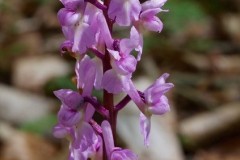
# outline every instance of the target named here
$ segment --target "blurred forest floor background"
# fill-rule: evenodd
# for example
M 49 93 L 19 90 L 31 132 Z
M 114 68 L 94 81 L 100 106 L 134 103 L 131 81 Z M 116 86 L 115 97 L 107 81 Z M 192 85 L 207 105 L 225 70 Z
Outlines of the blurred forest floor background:
M 175 87 L 168 96 L 172 106 L 171 117 L 163 116 L 164 122 L 160 119 L 163 127 L 156 132 L 157 144 L 164 147 L 154 149 L 163 153 L 170 153 L 165 158 L 153 159 L 155 160 L 240 160 L 240 0 L 234 0 L 170 0 L 165 4 L 164 9 L 170 9 L 167 13 L 162 12 L 158 15 L 165 25 L 162 33 L 147 33 L 145 37 L 144 52 L 142 60 L 139 64 L 137 72 L 134 76 L 143 88 L 148 81 L 152 81 L 163 73 L 168 72 L 171 76 L 169 81 L 174 83 Z M 67 141 L 55 139 L 52 135 L 51 130 L 56 121 L 56 114 L 59 108 L 59 103 L 53 95 L 53 91 L 62 88 L 76 89 L 71 79 L 74 74 L 74 59 L 66 55 L 60 56 L 59 46 L 64 39 L 60 26 L 56 17 L 56 13 L 62 6 L 59 1 L 39 0 L 0 0 L 0 160 L 63 160 L 67 158 L 68 146 Z M 124 133 L 120 133 L 120 137 L 126 140 L 123 144 L 128 145 L 128 136 Z M 167 135 L 172 135 L 173 141 L 168 137 L 169 142 L 163 138 L 165 130 Z M 146 152 L 157 154 L 150 148 Z M 122 34 L 124 31 L 118 30 L 115 34 Z M 134 141 L 142 141 L 141 138 Z M 174 145 L 178 145 L 174 150 Z

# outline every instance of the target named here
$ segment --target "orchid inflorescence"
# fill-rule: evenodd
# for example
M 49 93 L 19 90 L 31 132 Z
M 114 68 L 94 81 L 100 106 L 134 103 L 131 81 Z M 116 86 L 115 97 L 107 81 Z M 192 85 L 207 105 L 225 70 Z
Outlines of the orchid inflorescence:
M 58 123 L 54 128 L 53 132 L 55 137 L 60 138 L 67 137 L 70 141 L 70 147 L 69 160 L 136 160 L 139 158 L 131 150 L 125 149 L 115 146 L 117 117 L 118 112 L 122 109 L 132 100 L 140 110 L 140 124 L 141 132 L 144 138 L 144 145 L 149 146 L 150 120 L 152 115 L 161 115 L 170 110 L 167 97 L 164 94 L 173 87 L 173 83 L 167 83 L 166 80 L 169 76 L 166 72 L 144 91 L 139 91 L 134 85 L 132 79 L 132 75 L 136 68 L 137 63 L 141 58 L 143 47 L 143 33 L 146 30 L 161 32 L 163 25 L 159 18 L 155 15 L 162 11 L 166 11 L 161 8 L 167 0 L 148 0 L 141 4 L 138 0 L 104 0 L 103 2 L 99 0 L 60 0 L 64 6 L 58 13 L 58 18 L 62 27 L 62 30 L 66 38 L 61 47 L 62 54 L 68 53 L 76 59 L 75 74 L 76 72 L 76 83 L 78 91 L 74 91 L 69 89 L 61 89 L 53 92 L 62 104 L 58 114 Z M 112 34 L 114 26 L 129 28 L 130 32 L 129 38 L 114 38 Z M 103 99 L 102 101 L 93 96 L 93 90 L 103 91 Z M 121 101 L 116 104 L 114 102 L 114 96 L 121 93 L 127 94 Z M 101 115 L 103 120 L 100 124 L 92 118 L 95 112 Z M 132 53 L 134 51 L 138 52 L 136 56 Z M 95 56 L 89 56 L 90 53 Z

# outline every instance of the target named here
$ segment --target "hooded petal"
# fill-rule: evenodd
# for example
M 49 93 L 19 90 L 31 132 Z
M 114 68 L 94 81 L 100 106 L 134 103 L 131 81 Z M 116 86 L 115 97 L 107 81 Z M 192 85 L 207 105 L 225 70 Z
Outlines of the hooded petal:
M 128 26 L 134 21 L 138 20 L 139 15 L 141 10 L 141 6 L 139 0 L 126 0 L 122 1 L 118 0 L 111 0 L 109 7 L 108 12 L 109 17 L 114 20 L 115 19 L 117 24 L 121 26 Z
M 143 26 L 147 29 L 151 31 L 159 32 L 159 33 L 161 32 L 163 28 L 163 24 L 162 21 L 157 17 L 155 16 L 150 19 L 151 20 L 145 21 L 143 22 Z
M 83 98 L 78 92 L 70 90 L 71 89 L 59 89 L 61 90 L 54 91 L 55 96 L 65 105 L 72 109 L 76 109 L 75 110 L 79 109 L 79 107 L 81 107 L 84 102 L 83 103 Z
M 75 25 L 81 16 L 80 13 L 73 12 L 66 9 L 67 8 L 63 8 L 59 10 L 58 15 L 57 13 L 58 19 L 59 21 L 62 26 L 68 26 Z
M 82 54 L 86 52 L 87 48 L 92 46 L 95 42 L 95 34 L 96 34 L 94 29 L 88 24 L 84 22 L 77 26 L 75 30 L 74 36 L 73 49 L 72 47 L 73 52 L 76 52 Z
M 140 16 L 141 22 L 142 20 L 142 25 L 147 29 L 152 31 L 161 32 L 162 28 L 163 28 L 163 24 L 160 19 L 156 16 L 155 15 L 161 11 L 163 11 L 159 8 L 152 8 L 154 9 L 149 9 L 147 10 L 142 12 Z
M 159 85 L 155 85 L 149 88 L 144 91 L 145 99 L 148 103 L 152 104 L 153 103 L 157 103 L 159 102 L 158 99 L 161 99 L 159 98 L 173 87 L 173 84 L 171 83 L 167 83 L 165 84 Z
M 168 73 L 165 73 L 157 79 L 154 83 L 147 88 L 148 89 L 158 86 L 160 86 L 166 83 L 166 79 L 170 76 L 169 75 Z
M 160 12 L 162 10 L 159 8 L 152 8 L 154 9 L 149 9 L 145 11 L 142 12 L 140 16 L 140 18 L 145 20 L 148 21 L 146 20 L 151 20 L 154 16 Z

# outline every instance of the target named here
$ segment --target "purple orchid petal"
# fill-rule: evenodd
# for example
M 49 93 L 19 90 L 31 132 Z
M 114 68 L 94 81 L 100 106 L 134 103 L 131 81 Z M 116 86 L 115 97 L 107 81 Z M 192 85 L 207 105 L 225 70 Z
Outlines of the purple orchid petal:
M 123 92 L 123 91 L 129 95 L 130 97 L 142 112 L 145 113 L 145 105 L 142 100 L 137 90 L 131 80 L 131 76 L 129 75 L 120 75 L 116 73 L 113 69 L 106 71 L 103 77 L 102 85 L 104 89 L 111 93 L 115 94 Z
M 146 20 L 146 21 L 151 20 L 152 16 L 153 17 L 161 11 L 163 11 L 159 8 L 152 8 L 154 9 L 149 9 L 144 11 L 140 14 L 140 18 Z
M 112 67 L 114 68 L 117 73 L 124 75 L 128 75 L 133 73 L 136 69 L 137 61 L 134 56 L 130 55 L 124 58 L 122 58 L 118 61 L 115 61 L 115 63 L 112 63 Z
M 145 109 L 145 105 L 140 96 L 131 79 L 130 78 L 126 80 L 124 81 L 126 81 L 124 86 L 124 90 L 130 97 L 137 106 L 141 112 L 145 113 L 146 107 Z
M 102 85 L 104 89 L 111 93 L 115 94 L 123 92 L 123 91 L 129 95 L 130 97 L 142 112 L 145 113 L 145 105 L 142 100 L 137 90 L 132 82 L 131 77 L 131 75 L 124 75 L 118 74 L 115 70 L 111 69 L 111 70 L 106 71 L 103 76 Z
M 81 61 L 77 61 L 76 65 L 75 70 L 77 77 L 77 87 L 80 88 L 84 88 L 83 91 L 83 96 L 86 96 L 91 95 L 91 94 L 94 84 L 96 76 L 96 66 L 94 62 L 86 55 L 85 55 L 83 59 Z
M 123 1 L 115 0 L 111 0 L 109 7 L 108 12 L 109 17 L 113 20 L 115 19 L 117 24 L 121 26 L 128 26 L 134 21 L 138 20 L 141 9 L 141 6 L 139 0 L 127 0 Z
M 78 53 L 82 54 L 86 52 L 87 48 L 86 44 L 88 43 L 84 41 L 86 39 L 83 37 L 83 33 L 86 32 L 86 31 L 89 26 L 89 25 L 85 23 L 81 23 L 83 24 L 80 24 L 76 27 L 74 35 L 74 39 L 73 44 L 72 51 Z
M 70 108 L 76 110 L 77 110 L 81 107 L 84 102 L 83 101 L 83 97 L 77 92 L 73 91 L 69 89 L 59 89 L 61 90 L 54 91 L 55 96 L 64 104 Z
M 169 75 L 168 73 L 165 73 L 157 79 L 153 84 L 148 87 L 148 89 L 159 86 L 164 85 L 166 83 L 166 79 L 170 76 Z M 171 83 L 167 83 L 172 85 L 174 84 Z
M 172 88 L 173 88 L 173 84 L 171 83 L 164 83 L 166 84 L 158 85 L 154 85 L 150 87 L 144 91 L 145 99 L 148 103 L 152 104 L 160 102 L 157 100 L 160 99 L 161 96 L 167 92 Z
M 160 85 L 156 85 L 154 86 L 150 89 L 152 93 L 153 94 L 158 95 L 162 95 L 169 91 L 170 89 L 174 87 L 175 86 L 171 83 L 167 83 Z
M 90 104 L 88 103 L 86 107 L 86 108 L 84 116 L 84 120 L 87 122 L 89 122 L 92 118 L 95 112 L 95 108 Z
M 163 25 L 160 19 L 158 17 L 154 16 L 162 10 L 159 8 L 152 8 L 154 9 L 149 9 L 145 11 L 142 12 L 140 16 L 140 18 L 142 21 L 143 26 L 147 29 L 152 31 L 161 32 L 161 31 L 163 27 Z
M 71 128 L 69 127 L 64 126 L 61 124 L 57 124 L 55 127 L 54 125 L 53 132 L 54 137 L 59 138 L 63 138 L 67 136 L 68 135 L 73 135 L 73 132 Z
M 78 147 L 82 150 L 81 151 L 87 150 L 90 147 L 91 148 L 97 144 L 98 147 L 99 139 L 97 138 L 99 138 L 94 131 L 91 125 L 85 122 L 83 122 L 81 126 L 81 129 L 78 129 L 77 138 L 77 142 L 76 140 L 74 146 Z
M 108 51 L 114 59 L 118 61 L 119 60 L 121 59 L 121 55 L 120 55 L 119 51 L 115 51 L 115 50 L 108 49 Z
M 100 136 L 96 135 L 96 134 L 90 124 L 84 122 L 80 125 L 82 126 L 78 126 L 75 131 L 75 138 L 73 142 L 73 143 L 70 144 L 70 155 L 69 159 L 78 160 L 87 160 L 90 158 L 102 156 L 102 141 Z
M 158 101 L 157 103 L 153 103 L 152 107 L 149 107 L 148 110 L 153 114 L 160 115 L 165 114 L 165 113 L 170 111 L 170 108 L 167 97 L 163 95 L 163 97 L 162 95 L 160 99 L 158 96 L 157 102 Z
M 102 87 L 110 93 L 117 94 L 122 92 L 123 90 L 124 92 L 124 88 L 127 82 L 126 76 L 119 75 L 112 69 L 107 71 L 106 71 L 103 76 L 102 83 Z
M 164 73 L 163 75 L 159 77 L 156 81 L 157 84 L 160 85 L 165 83 L 167 78 L 169 77 L 169 74 L 168 73 Z
M 98 22 L 93 25 L 95 28 L 99 28 L 98 33 L 99 31 L 99 36 L 98 40 L 99 42 L 103 42 L 102 48 L 103 46 L 105 49 L 105 43 L 107 47 L 110 48 L 112 46 L 113 42 L 113 41 L 110 31 L 108 27 L 108 25 L 104 16 L 102 13 L 99 13 L 97 16 L 97 21 L 95 22 Z
M 144 144 L 145 146 L 149 146 L 149 135 L 151 127 L 151 124 L 150 117 L 146 117 L 144 114 L 140 113 L 140 126 L 141 132 L 144 137 Z
M 58 15 L 58 17 L 59 21 L 62 26 L 70 26 L 76 24 L 79 19 L 82 16 L 78 13 L 70 11 L 65 8 L 61 8 L 63 9 L 60 9 L 57 15 Z
M 75 11 L 79 9 L 83 10 L 86 4 L 84 1 L 85 0 L 60 0 L 65 7 L 67 9 L 73 11 Z
M 72 149 L 71 153 L 72 151 L 72 153 L 69 159 L 70 160 L 87 160 L 88 158 L 86 154 L 85 152 L 85 154 L 81 151 L 77 149 Z
M 135 49 L 138 53 L 137 57 L 137 61 L 140 61 L 141 59 L 143 48 L 143 37 L 140 33 L 139 36 L 139 44 Z
M 73 46 L 72 48 L 73 52 L 76 52 L 82 54 L 86 52 L 87 48 L 92 46 L 95 42 L 95 34 L 91 29 L 89 26 L 89 24 L 85 23 L 81 23 L 81 25 L 78 25 L 75 30 Z
M 135 27 L 132 27 L 130 33 L 130 39 L 122 39 L 120 42 L 120 47 L 121 53 L 125 54 L 123 55 L 128 55 L 134 48 L 137 52 L 138 50 L 138 56 L 137 60 L 140 60 L 142 52 L 143 44 L 143 40 L 142 35 L 140 35 L 138 31 L 137 31 Z
M 80 120 L 82 116 L 81 112 L 79 112 L 76 110 L 71 109 L 66 106 L 63 104 L 60 109 L 58 113 L 58 119 L 60 123 L 66 126 L 69 126 L 70 127 L 78 123 Z
M 106 121 L 103 121 L 101 125 L 103 134 L 104 141 L 107 155 L 108 159 L 110 159 L 111 155 L 111 153 L 114 147 L 114 143 L 113 138 L 111 127 L 108 121 L 104 120 Z
M 62 31 L 67 40 L 65 41 L 70 41 L 73 47 L 74 33 L 74 27 L 70 26 L 62 26 Z
M 167 0 L 149 0 L 143 3 L 142 4 L 142 10 L 144 10 L 156 8 L 160 8 L 165 4 Z
M 159 33 L 161 32 L 163 28 L 163 24 L 162 21 L 157 17 L 155 16 L 150 19 L 151 20 L 145 21 L 143 22 L 143 26 L 147 29 L 151 31 L 159 32 Z
M 103 67 L 102 62 L 101 60 L 97 58 L 93 58 L 93 62 L 95 63 L 96 67 L 96 74 L 95 78 L 94 85 L 96 89 L 102 89 L 102 84 L 101 86 L 102 82 L 103 72 Z
M 123 54 L 124 55 L 128 55 L 131 51 L 137 47 L 136 41 L 129 39 L 122 39 L 120 42 L 120 47 L 121 51 Z
M 114 151 L 113 151 L 111 155 L 111 160 L 138 160 L 138 156 L 130 150 L 128 149 L 118 149 Z

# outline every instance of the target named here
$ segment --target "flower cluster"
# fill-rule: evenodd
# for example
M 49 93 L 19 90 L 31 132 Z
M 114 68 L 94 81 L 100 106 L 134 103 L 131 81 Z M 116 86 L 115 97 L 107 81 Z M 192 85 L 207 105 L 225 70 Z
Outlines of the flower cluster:
M 164 74 L 144 91 L 139 91 L 134 85 L 132 79 L 132 74 L 136 70 L 137 62 L 140 61 L 143 49 L 143 33 L 146 30 L 161 32 L 163 25 L 160 19 L 156 16 L 159 12 L 164 11 L 162 7 L 167 0 L 148 0 L 142 4 L 137 0 L 60 0 L 64 6 L 58 13 L 58 18 L 66 39 L 61 46 L 62 53 L 68 53 L 76 59 L 75 74 L 76 72 L 76 84 L 79 91 L 75 91 L 68 89 L 63 89 L 53 92 L 62 104 L 58 114 L 58 123 L 54 128 L 54 135 L 59 138 L 67 137 L 70 141 L 70 147 L 69 160 L 98 160 L 102 159 L 113 160 L 137 160 L 138 158 L 131 150 L 116 147 L 114 143 L 115 135 L 117 113 L 126 106 L 131 99 L 140 110 L 140 126 L 144 139 L 144 144 L 149 146 L 149 136 L 151 125 L 150 120 L 152 115 L 160 115 L 165 113 L 170 110 L 167 97 L 163 95 L 173 87 L 173 83 L 167 83 L 168 74 Z M 112 36 L 113 27 L 129 27 L 130 31 L 129 37 L 120 39 Z M 92 95 L 93 90 L 100 90 L 104 92 L 103 103 Z M 124 92 L 127 96 L 121 100 L 118 104 L 114 105 L 113 96 Z M 104 119 L 100 125 L 93 119 L 94 112 L 98 112 Z M 133 51 L 137 51 L 137 56 L 134 56 Z M 89 56 L 90 53 L 96 56 Z

